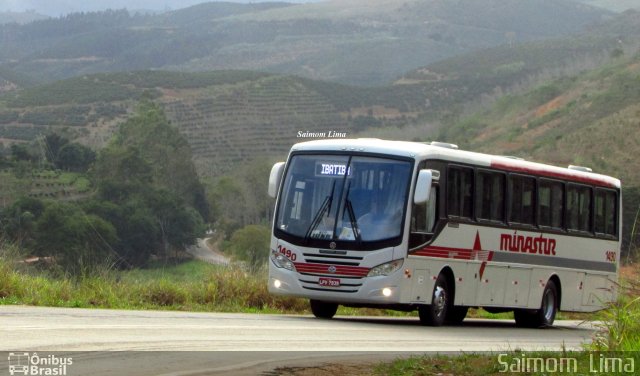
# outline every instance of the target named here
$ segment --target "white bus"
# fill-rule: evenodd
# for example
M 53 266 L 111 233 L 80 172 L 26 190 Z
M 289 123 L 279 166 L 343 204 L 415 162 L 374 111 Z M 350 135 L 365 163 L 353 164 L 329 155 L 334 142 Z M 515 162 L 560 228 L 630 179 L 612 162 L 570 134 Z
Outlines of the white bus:
M 589 168 L 574 166 L 563 168 L 506 157 L 462 151 L 452 144 L 388 141 L 373 139 L 333 139 L 299 143 L 293 146 L 287 161 L 274 164 L 270 175 L 269 194 L 277 199 L 272 233 L 268 288 L 272 294 L 309 298 L 312 313 L 318 318 L 333 318 L 339 305 L 417 311 L 422 323 L 435 326 L 461 323 L 470 307 L 481 307 L 490 312 L 514 311 L 516 325 L 526 327 L 552 326 L 557 311 L 591 312 L 601 309 L 615 298 L 620 253 L 621 207 L 620 180 L 608 176 L 592 173 Z

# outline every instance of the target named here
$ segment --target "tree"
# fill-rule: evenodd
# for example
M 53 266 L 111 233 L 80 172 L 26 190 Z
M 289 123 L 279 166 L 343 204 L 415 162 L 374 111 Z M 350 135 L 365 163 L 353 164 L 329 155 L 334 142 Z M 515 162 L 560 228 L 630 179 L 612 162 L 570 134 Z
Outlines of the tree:
M 96 165 L 94 167 L 93 175 L 97 185 L 99 196 L 103 199 L 118 203 L 126 202 L 131 196 L 146 189 L 150 184 L 152 177 L 152 171 L 150 165 L 143 158 L 140 151 L 137 147 L 131 146 L 126 147 L 113 145 L 100 152 Z
M 272 165 L 267 159 L 252 161 L 245 165 L 241 170 L 244 191 L 245 193 L 245 202 L 246 224 L 253 224 L 270 221 L 272 212 L 273 200 L 269 197 L 267 192 L 269 176 Z
M 207 218 L 209 214 L 203 187 L 196 172 L 191 149 L 185 137 L 180 134 L 177 128 L 173 127 L 160 107 L 149 101 L 143 101 L 135 114 L 120 126 L 108 148 L 122 148 L 127 149 L 132 148 L 138 151 L 141 159 L 146 162 L 150 170 L 150 180 L 153 186 L 166 189 L 184 198 L 186 204 L 197 210 L 203 218 Z
M 115 229 L 110 223 L 97 216 L 84 213 L 77 205 L 58 202 L 49 202 L 36 224 L 36 254 L 40 256 L 53 256 L 57 264 L 63 268 L 64 272 L 77 276 L 94 270 L 113 258 L 112 249 L 118 240 Z
M 117 253 L 124 264 L 135 266 L 144 264 L 152 253 L 168 256 L 173 251 L 177 251 L 196 242 L 196 238 L 203 235 L 205 228 L 202 214 L 208 215 L 208 206 L 204 199 L 204 190 L 195 172 L 191 151 L 186 141 L 175 128 L 170 125 L 162 110 L 151 102 L 144 101 L 134 116 L 121 125 L 109 145 L 100 152 L 92 171 L 98 190 L 98 199 L 111 203 L 93 203 L 88 210 L 110 221 L 116 229 L 119 239 Z
M 12 144 L 10 148 L 11 150 L 11 154 L 12 158 L 16 161 L 33 161 L 35 158 L 24 144 Z
M 59 152 L 65 145 L 69 143 L 69 140 L 63 137 L 56 133 L 51 133 L 44 137 L 44 142 L 46 149 L 46 157 L 49 162 L 54 165 L 57 165 L 58 161 Z
M 260 225 L 248 225 L 233 233 L 231 240 L 231 244 L 230 249 L 234 257 L 247 263 L 250 268 L 254 270 L 264 265 L 268 259 L 269 254 L 270 232 L 268 227 Z
M 76 172 L 86 172 L 89 168 L 96 158 L 96 153 L 86 146 L 76 143 L 68 143 L 60 149 L 57 155 L 56 165 L 59 169 Z
M 225 238 L 230 237 L 232 233 L 244 225 L 243 219 L 243 214 L 245 207 L 245 200 L 240 183 L 234 177 L 224 176 L 214 185 L 209 194 L 209 201 L 211 209 L 211 218 L 215 223 L 215 227 L 223 233 Z
M 176 195 L 166 190 L 158 189 L 149 192 L 145 199 L 155 221 L 159 227 L 164 251 L 168 255 L 170 251 L 175 250 L 182 249 L 186 246 L 194 244 L 197 238 L 204 235 L 205 227 L 201 215 L 194 209 L 185 205 L 183 201 Z
M 37 199 L 33 198 L 22 197 L 17 200 L 8 208 L 3 212 L 0 220 L 2 224 L 2 229 L 5 236 L 19 247 L 23 249 L 31 249 L 34 245 L 34 236 L 36 221 L 42 214 L 44 210 L 44 206 L 43 202 Z
M 116 264 L 121 267 L 139 267 L 145 265 L 152 253 L 160 249 L 162 245 L 159 230 L 149 209 L 138 198 L 133 198 L 119 205 L 108 201 L 92 200 L 83 205 L 85 211 L 104 219 L 113 225 L 119 238 L 113 250 L 119 255 Z

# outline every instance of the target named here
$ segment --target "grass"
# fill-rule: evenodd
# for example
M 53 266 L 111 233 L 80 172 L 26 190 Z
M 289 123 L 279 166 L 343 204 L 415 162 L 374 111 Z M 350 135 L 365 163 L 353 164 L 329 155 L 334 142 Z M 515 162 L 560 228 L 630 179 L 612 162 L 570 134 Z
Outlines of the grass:
M 267 275 L 265 270 L 252 274 L 237 268 L 210 264 L 195 260 L 177 262 L 153 261 L 146 268 L 123 271 L 104 271 L 97 275 L 78 278 L 58 278 L 32 267 L 18 266 L 9 260 L 13 257 L 0 258 L 0 304 L 23 304 L 39 306 L 123 309 L 150 309 L 196 311 L 279 313 L 296 314 L 311 314 L 306 299 L 276 297 L 268 293 L 266 286 Z M 340 306 L 337 315 L 346 316 L 372 316 L 417 317 L 417 312 L 409 312 Z M 513 312 L 492 314 L 482 309 L 470 309 L 467 318 L 498 319 L 513 319 Z M 585 314 L 559 313 L 557 319 L 587 319 L 594 316 Z
M 392 363 L 381 364 L 374 368 L 375 374 L 394 376 L 417 375 L 465 375 L 474 376 L 514 374 L 534 375 L 538 376 L 559 374 L 564 375 L 580 374 L 631 375 L 635 374 L 635 366 L 640 360 L 640 354 L 636 351 L 632 353 L 606 353 L 579 351 L 559 351 L 531 352 L 514 351 L 506 353 L 480 354 L 464 354 L 455 356 L 439 355 L 413 357 L 396 361 Z M 621 361 L 604 361 L 615 358 Z
M 249 274 L 238 269 L 219 267 L 196 261 L 191 261 L 173 266 L 158 263 L 144 270 L 118 271 L 103 272 L 96 276 L 81 277 L 77 279 L 67 278 L 56 278 L 31 271 L 16 271 L 14 265 L 5 259 L 0 259 L 0 304 L 23 304 L 40 306 L 124 309 L 144 309 L 195 311 L 283 313 L 308 313 L 308 306 L 305 300 L 301 299 L 275 297 L 266 292 L 266 273 Z

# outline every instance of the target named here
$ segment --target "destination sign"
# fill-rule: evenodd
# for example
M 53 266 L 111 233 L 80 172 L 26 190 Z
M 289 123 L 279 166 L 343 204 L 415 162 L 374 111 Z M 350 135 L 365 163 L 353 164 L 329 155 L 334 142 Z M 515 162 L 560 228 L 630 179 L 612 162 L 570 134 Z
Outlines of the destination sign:
M 343 176 L 346 174 L 351 175 L 351 168 L 347 169 L 347 165 L 342 163 L 332 162 L 316 162 L 315 171 L 316 176 Z

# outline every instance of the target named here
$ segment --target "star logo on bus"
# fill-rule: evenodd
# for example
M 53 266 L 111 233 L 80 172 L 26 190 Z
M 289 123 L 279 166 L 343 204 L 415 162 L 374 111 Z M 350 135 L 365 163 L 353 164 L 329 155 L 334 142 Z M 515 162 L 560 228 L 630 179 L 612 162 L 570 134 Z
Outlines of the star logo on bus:
M 329 273 L 334 273 L 338 270 L 337 269 L 334 265 L 330 265 L 332 266 L 329 266 L 327 270 L 328 270 Z
M 471 259 L 474 260 L 482 261 L 479 272 L 480 279 L 482 279 L 488 261 L 491 261 L 493 255 L 493 251 L 483 250 L 482 247 L 479 232 L 477 230 L 472 252 Z
M 481 243 L 479 232 L 478 230 L 476 233 L 474 244 L 472 250 L 470 259 L 472 260 L 483 261 L 490 261 L 489 257 L 492 252 L 493 251 L 487 250 L 483 250 Z

